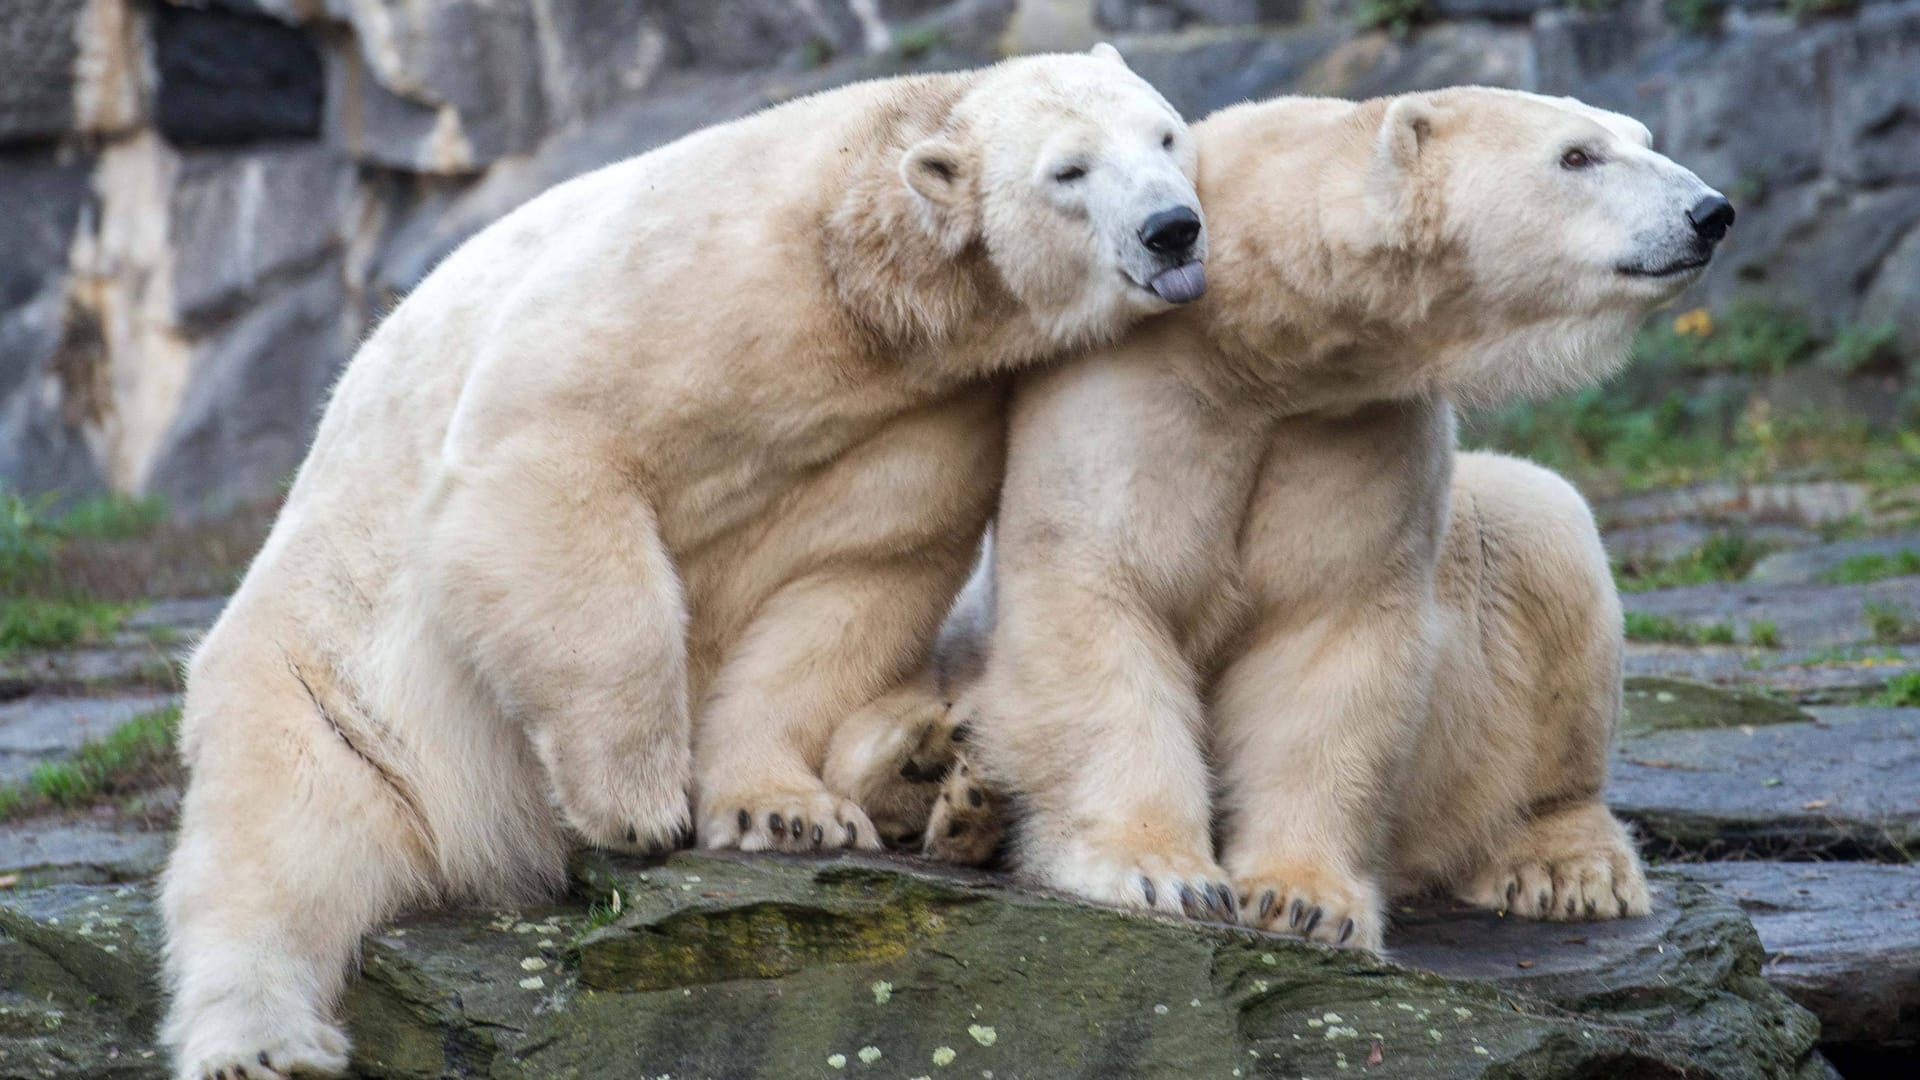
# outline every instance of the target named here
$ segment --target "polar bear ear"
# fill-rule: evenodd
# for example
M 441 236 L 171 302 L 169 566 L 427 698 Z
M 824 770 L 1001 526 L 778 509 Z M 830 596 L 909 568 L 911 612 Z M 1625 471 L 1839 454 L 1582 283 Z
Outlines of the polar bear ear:
M 957 254 L 973 239 L 976 219 L 971 157 L 955 142 L 945 136 L 934 136 L 916 143 L 907 150 L 900 165 L 902 179 L 913 195 L 934 237 L 948 254 Z
M 1421 97 L 1405 96 L 1393 100 L 1388 107 L 1378 135 L 1377 146 L 1380 166 L 1396 174 L 1411 172 L 1417 165 L 1432 135 L 1438 115 L 1433 104 Z
M 1097 58 L 1110 61 L 1117 64 L 1123 68 L 1127 67 L 1125 60 L 1117 48 L 1108 42 L 1099 42 L 1089 50 L 1091 55 Z
M 1433 103 L 1418 96 L 1396 98 L 1388 105 L 1376 137 L 1374 159 L 1363 184 L 1364 197 L 1370 212 L 1362 229 L 1364 246 L 1383 245 L 1397 248 L 1411 242 L 1418 182 L 1416 177 L 1424 157 L 1432 153 L 1432 142 L 1439 113 Z

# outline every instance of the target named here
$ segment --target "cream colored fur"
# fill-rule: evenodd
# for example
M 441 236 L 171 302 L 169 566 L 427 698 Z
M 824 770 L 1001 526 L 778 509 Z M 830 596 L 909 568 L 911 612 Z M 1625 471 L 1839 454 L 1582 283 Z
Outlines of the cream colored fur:
M 339 384 L 278 523 L 228 608 L 193 657 L 182 729 L 191 780 L 164 889 L 171 1010 L 163 1032 L 183 1079 L 338 1072 L 348 1047 L 331 1013 L 364 930 L 410 906 L 440 902 L 516 903 L 556 887 L 573 843 L 657 850 L 696 824 L 708 846 L 876 846 L 874 824 L 824 778 L 830 723 L 924 662 L 948 599 L 963 579 L 999 486 L 1004 372 L 1112 336 L 1165 305 L 1144 285 L 1158 265 L 1137 236 L 1141 220 L 1173 203 L 1192 204 L 1192 146 L 1176 114 L 1108 50 L 1092 56 L 1029 58 L 979 72 L 872 82 L 798 100 L 563 184 L 509 215 L 455 252 L 367 340 Z M 1063 154 L 1090 170 L 1070 191 L 1054 180 Z
M 1620 611 L 1587 507 L 1563 481 L 1520 461 L 1456 453 L 1451 398 L 1493 401 L 1593 382 L 1617 366 L 1637 323 L 1699 273 L 1627 274 L 1700 255 L 1685 214 L 1707 187 L 1649 147 L 1643 126 L 1575 103 L 1503 91 L 1463 89 L 1359 103 L 1289 98 L 1227 110 L 1195 126 L 1214 252 L 1209 297 L 1083 362 L 1027 378 L 1016 394 L 993 568 L 986 672 L 964 699 L 975 730 L 968 752 L 986 780 L 1015 800 L 1015 863 L 1034 880 L 1110 904 L 1232 918 L 1334 944 L 1381 948 L 1386 896 L 1436 887 L 1526 916 L 1609 917 L 1645 912 L 1648 898 L 1635 852 L 1599 798 L 1619 691 Z M 1592 168 L 1566 164 L 1573 148 L 1591 154 Z

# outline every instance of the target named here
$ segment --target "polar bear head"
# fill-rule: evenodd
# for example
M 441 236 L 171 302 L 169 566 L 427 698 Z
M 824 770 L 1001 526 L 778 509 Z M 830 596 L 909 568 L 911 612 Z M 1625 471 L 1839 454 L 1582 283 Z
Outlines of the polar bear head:
M 922 226 L 946 256 L 957 259 L 977 250 L 1004 289 L 1054 346 L 1069 346 L 1110 338 L 1140 317 L 1194 300 L 1205 290 L 1206 235 L 1194 186 L 1195 148 L 1186 124 L 1160 94 L 1126 67 L 1116 50 L 1102 44 L 1088 54 L 1038 56 L 1007 61 L 983 72 L 951 109 L 941 129 L 907 148 L 898 167 Z
M 1735 217 L 1730 202 L 1690 171 L 1653 149 L 1650 131 L 1635 119 L 1568 99 L 1477 87 L 1397 98 L 1387 105 L 1375 135 L 1367 196 L 1376 219 L 1415 251 L 1425 251 L 1453 268 L 1458 303 L 1443 305 L 1501 331 L 1447 375 L 1457 392 L 1487 398 L 1555 391 L 1600 378 L 1625 358 L 1628 338 L 1650 310 L 1675 298 L 1704 272 Z
M 1195 127 L 1203 161 L 1201 191 L 1217 234 L 1213 295 L 1201 308 L 1254 351 L 1323 357 L 1351 398 L 1438 392 L 1483 401 L 1558 391 L 1599 379 L 1624 360 L 1632 334 L 1653 308 L 1670 301 L 1703 273 L 1735 216 L 1727 200 L 1685 168 L 1652 149 L 1648 129 L 1633 119 L 1566 99 L 1468 86 L 1353 104 L 1316 99 L 1283 99 L 1227 110 Z

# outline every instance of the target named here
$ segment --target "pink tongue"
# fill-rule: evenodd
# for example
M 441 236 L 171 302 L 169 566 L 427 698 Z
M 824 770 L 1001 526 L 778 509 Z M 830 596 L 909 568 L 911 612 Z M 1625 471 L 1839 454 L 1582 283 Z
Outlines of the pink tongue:
M 1162 272 L 1150 281 L 1149 287 L 1164 300 L 1174 304 L 1186 304 L 1203 296 L 1207 286 L 1204 264 L 1196 261 Z

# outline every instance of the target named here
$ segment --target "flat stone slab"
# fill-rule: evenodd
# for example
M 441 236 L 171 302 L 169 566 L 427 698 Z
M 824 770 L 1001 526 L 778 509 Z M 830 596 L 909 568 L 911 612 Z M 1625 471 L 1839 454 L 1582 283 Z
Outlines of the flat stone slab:
M 22 654 L 0 658 L 0 701 L 7 701 L 33 694 L 108 694 L 140 690 L 173 691 L 180 689 L 184 681 L 179 672 L 180 653 L 174 647 L 148 643 L 132 645 Z
M 1779 524 L 1817 527 L 1865 517 L 1872 509 L 1871 489 L 1865 484 L 1840 480 L 1749 484 L 1736 482 L 1708 483 L 1678 490 L 1655 491 L 1602 501 L 1595 505 L 1596 518 L 1606 530 L 1686 519 L 1727 524 Z
M 1920 533 L 1904 533 L 1893 536 L 1835 542 L 1792 551 L 1779 551 L 1764 557 L 1749 571 L 1745 581 L 1757 584 L 1819 584 L 1850 559 L 1876 557 L 1892 562 L 1908 552 L 1920 557 Z
M 17 875 L 23 885 L 62 883 L 116 883 L 149 879 L 163 868 L 170 843 L 167 833 L 143 830 L 116 823 L 42 818 L 0 824 L 0 875 Z
M 167 706 L 179 700 L 174 695 L 142 694 L 101 698 L 33 696 L 0 704 L 0 786 L 24 782 L 38 765 L 66 757 L 87 740 L 101 738 L 135 717 Z
M 1620 598 L 1626 611 L 1666 617 L 1691 627 L 1730 622 L 1740 641 L 1749 640 L 1751 625 L 1759 620 L 1774 623 L 1781 646 L 1804 648 L 1875 643 L 1865 613 L 1870 602 L 1903 611 L 1909 620 L 1920 621 L 1920 576 L 1890 579 L 1863 585 L 1791 585 L 1731 584 L 1694 586 L 1625 594 Z
M 1726 862 L 1674 867 L 1677 873 L 1740 905 L 1753 921 L 1767 954 L 1764 975 L 1821 1018 L 1823 1047 L 1845 1057 L 1879 1056 L 1920 1051 L 1920 866 L 1847 863 Z
M 1761 943 L 1739 909 L 1683 878 L 1657 878 L 1658 914 L 1628 923 L 1524 927 L 1489 916 L 1414 912 L 1391 941 L 1405 961 L 1455 973 L 1444 975 L 1230 927 L 1092 908 L 910 860 L 846 855 L 816 860 L 679 853 L 663 865 L 587 856 L 578 863 L 576 899 L 533 911 L 423 915 L 372 935 L 344 1008 L 358 1077 L 778 1078 L 849 1076 L 1147 1077 L 1516 1076 L 1830 1077 L 1814 1051 L 1818 1022 L 1760 977 Z M 155 1017 L 153 912 L 144 890 L 55 887 L 0 899 L 0 1067 L 27 1077 L 164 1077 L 150 1034 Z M 619 893 L 620 914 L 589 921 L 586 905 Z
M 1761 689 L 1779 694 L 1803 705 L 1857 704 L 1884 692 L 1893 676 L 1920 669 L 1920 646 L 1862 646 L 1846 649 L 1764 649 L 1745 647 L 1692 647 L 1646 643 L 1628 643 L 1624 667 L 1628 677 L 1673 677 L 1730 688 Z
M 1607 796 L 1614 809 L 1639 826 L 1650 849 L 1676 858 L 1775 857 L 1906 861 L 1920 851 L 1920 708 L 1824 707 L 1810 709 L 1810 720 L 1626 734 L 1614 751 Z

